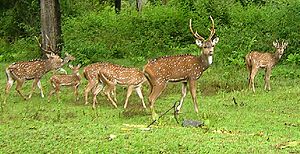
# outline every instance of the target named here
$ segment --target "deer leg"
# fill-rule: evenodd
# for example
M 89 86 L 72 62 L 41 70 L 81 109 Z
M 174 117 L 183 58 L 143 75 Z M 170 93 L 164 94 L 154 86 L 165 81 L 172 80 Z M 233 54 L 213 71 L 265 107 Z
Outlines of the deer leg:
M 60 90 L 60 85 L 56 84 L 55 86 L 55 90 L 57 98 L 57 101 L 60 102 L 60 98 L 59 94 Z
M 41 97 L 44 98 L 43 89 L 41 83 L 40 79 L 39 81 L 38 79 L 37 85 L 40 90 Z
M 178 114 L 183 104 L 184 98 L 186 97 L 187 87 L 187 82 L 183 82 L 182 87 L 181 99 L 179 104 L 176 109 L 176 111 Z
M 114 101 L 117 102 L 116 93 L 116 86 L 114 86 L 114 87 L 111 92 L 111 93 L 113 96 Z
M 98 103 L 97 100 L 97 96 L 101 91 L 103 89 L 103 85 L 101 84 L 97 84 L 97 86 L 93 88 L 93 109 L 97 108 L 96 107 L 96 103 Z
M 127 108 L 128 100 L 130 96 L 132 93 L 132 91 L 134 87 L 133 85 L 129 85 L 127 91 L 127 95 L 125 100 L 124 109 L 126 109 Z
M 51 98 L 51 97 L 55 91 L 55 85 L 56 84 L 52 83 L 52 80 L 51 83 L 52 87 L 50 92 L 49 93 L 48 98 L 48 102 L 50 102 Z
M 6 103 L 7 98 L 9 94 L 11 88 L 14 82 L 13 78 L 11 77 L 9 72 L 10 71 L 6 70 L 7 80 L 6 89 L 5 90 L 5 94 L 4 103 Z
M 85 104 L 88 104 L 88 94 L 94 87 L 95 89 L 95 87 L 97 83 L 97 81 L 96 80 L 92 80 L 91 82 L 90 80 L 85 88 L 85 93 L 84 91 L 85 99 Z M 94 89 L 93 92 L 94 94 Z
M 112 99 L 110 95 L 113 90 L 114 90 L 115 86 L 116 85 L 111 85 L 107 84 L 105 89 L 104 92 L 107 97 L 111 103 L 112 103 L 115 108 L 117 108 L 117 106 L 116 102 Z
M 32 84 L 32 88 L 30 93 L 28 97 L 30 99 L 31 98 L 37 84 L 39 80 L 40 79 L 34 79 L 33 83 Z
M 250 84 L 248 85 L 252 84 L 251 85 L 253 92 L 255 92 L 255 88 L 254 83 L 255 77 L 257 73 L 258 69 L 256 68 L 252 68 L 250 79 Z
M 151 88 L 151 92 L 148 98 L 150 104 L 150 108 L 152 113 L 152 119 L 156 119 L 157 115 L 155 112 L 154 108 L 154 104 L 156 100 L 165 88 L 166 87 L 166 83 L 161 83 L 159 84 L 153 84 L 153 86 Z
M 248 83 L 248 88 L 251 89 L 251 83 L 252 85 L 251 78 L 251 74 L 252 70 L 250 68 L 249 70 Z
M 146 106 L 144 100 L 144 99 L 141 88 L 141 85 L 140 85 L 134 89 L 136 90 L 136 91 L 138 95 L 142 102 L 143 108 L 147 109 L 146 108 Z
M 271 90 L 270 86 L 270 82 L 271 68 L 266 68 L 265 73 L 265 87 L 264 88 L 265 90 L 269 90 L 270 91 Z
M 21 90 L 20 90 L 23 85 L 25 81 L 25 79 L 19 79 L 21 80 L 17 80 L 16 89 L 16 90 L 19 94 L 20 96 L 24 98 L 24 100 L 28 100 L 27 99 L 21 92 Z
M 196 94 L 196 88 L 197 88 L 196 84 L 196 80 L 189 80 L 190 92 L 193 100 L 195 112 L 198 113 L 198 106 Z
M 79 100 L 79 96 L 78 89 L 79 85 L 80 84 L 74 86 L 74 94 L 77 102 Z

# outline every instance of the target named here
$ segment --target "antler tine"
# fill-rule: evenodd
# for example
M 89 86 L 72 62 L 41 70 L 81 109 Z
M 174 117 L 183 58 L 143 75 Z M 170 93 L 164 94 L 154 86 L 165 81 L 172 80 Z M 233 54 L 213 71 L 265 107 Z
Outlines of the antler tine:
M 38 45 L 39 43 L 39 47 L 45 52 L 50 53 L 52 53 L 42 47 L 42 45 L 39 41 L 37 37 L 35 35 L 35 40 L 36 38 Z
M 211 19 L 212 25 L 210 31 L 211 32 L 209 37 L 208 40 L 211 40 L 215 33 L 214 22 L 213 18 L 212 17 L 211 15 L 210 17 L 210 21 Z
M 197 33 L 197 31 L 195 32 L 193 31 L 192 26 L 192 19 L 190 19 L 189 26 L 191 32 L 194 36 L 196 38 L 202 40 L 206 40 L 204 38 Z
M 48 41 L 49 42 L 48 47 L 50 48 L 51 51 L 50 52 L 56 53 L 54 51 L 52 47 L 52 43 L 47 34 L 45 35 Z M 50 44 L 50 45 L 49 45 Z M 49 51 L 48 51 L 49 52 Z

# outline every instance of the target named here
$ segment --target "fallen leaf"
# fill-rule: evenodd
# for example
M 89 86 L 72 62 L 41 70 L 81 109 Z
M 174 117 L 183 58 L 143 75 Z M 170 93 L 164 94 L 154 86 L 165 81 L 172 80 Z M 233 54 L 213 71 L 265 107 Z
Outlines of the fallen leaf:
M 112 134 L 111 133 L 107 139 L 110 141 L 111 141 L 117 137 L 117 135 Z
M 275 147 L 279 149 L 284 149 L 290 147 L 294 147 L 300 145 L 300 141 L 290 141 L 282 143 L 276 145 Z

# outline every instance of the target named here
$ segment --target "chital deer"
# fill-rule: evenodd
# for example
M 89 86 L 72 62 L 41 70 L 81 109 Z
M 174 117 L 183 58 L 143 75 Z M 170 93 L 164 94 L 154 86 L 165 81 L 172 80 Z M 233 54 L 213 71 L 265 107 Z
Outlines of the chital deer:
M 40 80 L 43 76 L 45 74 L 51 70 L 59 69 L 62 65 L 63 60 L 57 55 L 53 54 L 49 54 L 51 55 L 48 55 L 48 59 L 42 60 L 35 60 L 23 62 L 19 62 L 11 64 L 11 65 L 6 68 L 6 73 L 7 79 L 6 90 L 5 92 L 6 94 L 4 102 L 6 102 L 6 100 L 9 94 L 9 92 L 15 80 L 17 82 L 16 89 L 16 90 L 25 100 L 31 98 L 33 92 L 34 92 L 36 85 L 37 85 L 40 90 L 41 97 L 44 97 L 42 86 Z M 21 88 L 24 83 L 27 80 L 34 80 L 32 86 L 32 88 L 30 94 L 27 98 L 21 93 Z
M 191 32 L 196 40 L 196 45 L 202 50 L 202 54 L 200 56 L 188 55 L 183 55 L 167 56 L 158 58 L 151 60 L 145 65 L 144 70 L 145 75 L 150 83 L 151 89 L 149 97 L 148 97 L 153 118 L 155 118 L 154 104 L 156 100 L 165 88 L 168 82 L 182 82 L 182 94 L 179 106 L 175 109 L 179 112 L 186 94 L 187 88 L 187 84 L 189 84 L 190 90 L 192 97 L 195 111 L 198 112 L 198 108 L 196 94 L 196 81 L 203 73 L 212 63 L 213 54 L 214 48 L 219 39 L 218 37 L 214 38 L 213 37 L 215 33 L 214 24 L 214 20 L 210 17 L 212 24 L 210 31 L 210 37 L 206 40 L 196 32 L 193 31 L 192 26 L 192 22 L 190 18 L 189 27 Z
M 260 69 L 258 68 L 264 68 L 265 70 L 265 74 L 264 81 L 265 79 L 265 84 L 264 86 L 265 90 L 271 90 L 270 85 L 270 77 L 272 68 L 273 68 L 280 59 L 282 56 L 288 44 L 283 41 L 280 44 L 277 40 L 276 42 L 273 42 L 273 46 L 276 48 L 276 52 L 274 54 L 270 53 L 263 53 L 255 51 L 248 53 L 245 58 L 247 68 L 249 72 L 249 76 L 248 80 L 249 88 L 253 87 L 252 88 L 253 92 L 255 92 L 254 80 L 258 70 Z
M 58 101 L 60 101 L 59 96 L 60 87 L 63 86 L 72 86 L 74 89 L 74 94 L 77 102 L 79 100 L 78 93 L 78 88 L 80 84 L 81 80 L 81 78 L 79 72 L 81 64 L 80 66 L 80 64 L 76 66 L 69 65 L 69 66 L 72 70 L 72 74 L 68 75 L 63 74 L 57 75 L 53 75 L 50 79 L 51 85 L 53 86 L 53 90 L 51 90 L 49 94 L 48 101 L 49 102 L 52 95 L 55 92 L 57 96 Z
M 115 92 L 115 88 L 117 84 L 123 86 L 128 86 L 128 88 L 124 106 L 124 110 L 125 109 L 127 108 L 128 100 L 131 94 L 133 89 L 135 89 L 142 102 L 143 108 L 146 108 L 141 88 L 143 83 L 147 80 L 145 77 L 143 72 L 138 70 L 137 68 L 131 68 L 109 63 L 108 62 L 104 69 L 100 69 L 98 73 L 99 81 L 101 83 L 103 83 L 104 87 L 104 93 L 115 107 L 117 107 L 117 102 Z M 97 90 L 96 90 L 94 94 L 94 105 L 95 103 L 97 94 L 101 91 Z M 111 93 L 115 96 L 113 100 L 110 95 Z
M 36 85 L 37 85 L 40 90 L 41 97 L 44 97 L 42 86 L 40 80 L 43 76 L 43 75 L 52 70 L 55 70 L 60 68 L 66 63 L 73 59 L 74 57 L 66 53 L 66 57 L 63 61 L 58 55 L 54 54 L 54 52 L 51 46 L 51 41 L 47 49 L 42 48 L 42 46 L 39 42 L 37 38 L 36 38 L 40 48 L 45 52 L 48 59 L 38 60 L 40 59 L 30 61 L 20 62 L 14 63 L 7 67 L 6 70 L 7 81 L 5 93 L 4 103 L 5 103 L 9 94 L 11 88 L 14 82 L 17 81 L 16 90 L 25 100 L 30 99 L 35 89 Z M 21 92 L 21 88 L 26 80 L 34 80 L 32 86 L 31 91 L 27 99 Z M 47 36 L 46 34 L 47 39 L 49 39 Z
M 87 66 L 83 68 L 83 74 L 86 80 L 87 78 L 88 82 L 88 83 L 85 88 L 84 93 L 85 100 L 85 104 L 88 104 L 88 95 L 91 90 L 93 94 L 98 88 L 98 91 L 102 89 L 103 87 L 102 83 L 99 83 L 98 78 L 98 73 L 100 69 L 104 68 L 107 64 L 108 63 L 97 62 L 99 63 L 94 63 Z M 95 100 L 96 102 L 97 104 L 97 100 Z

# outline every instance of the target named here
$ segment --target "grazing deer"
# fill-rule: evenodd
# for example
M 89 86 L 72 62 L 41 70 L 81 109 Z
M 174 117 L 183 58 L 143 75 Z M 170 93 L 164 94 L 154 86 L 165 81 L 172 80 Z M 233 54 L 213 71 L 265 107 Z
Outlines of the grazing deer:
M 176 109 L 177 112 L 179 112 L 186 94 L 187 88 L 187 84 L 189 84 L 190 90 L 192 97 L 195 111 L 198 112 L 198 108 L 196 94 L 196 81 L 203 73 L 212 63 L 213 54 L 214 48 L 219 39 L 218 37 L 213 39 L 215 32 L 214 25 L 214 21 L 212 17 L 210 17 L 212 24 L 210 31 L 210 37 L 206 40 L 196 32 L 193 31 L 192 26 L 192 21 L 190 18 L 189 27 L 191 32 L 196 40 L 196 45 L 202 50 L 202 54 L 198 56 L 190 55 L 183 55 L 167 56 L 154 59 L 148 61 L 144 68 L 144 72 L 150 84 L 151 89 L 149 97 L 150 108 L 152 111 L 152 117 L 155 118 L 154 104 L 156 100 L 165 88 L 168 82 L 182 82 L 182 94 L 181 98 L 180 103 Z
M 128 86 L 127 95 L 125 100 L 124 109 L 126 109 L 127 108 L 128 100 L 131 94 L 133 89 L 135 89 L 142 102 L 143 108 L 147 108 L 146 107 L 141 89 L 143 83 L 147 80 L 145 77 L 143 72 L 135 68 L 124 67 L 119 65 L 108 63 L 107 63 L 104 69 L 100 69 L 98 73 L 99 81 L 101 83 L 103 83 L 104 87 L 105 88 L 104 93 L 115 107 L 117 108 L 117 102 L 115 94 L 115 89 L 116 85 Z M 97 94 L 101 91 L 97 90 L 94 94 L 94 103 L 92 104 L 95 104 Z M 115 96 L 113 100 L 110 95 L 111 93 Z
M 102 87 L 103 87 L 102 83 L 99 83 L 98 78 L 98 73 L 100 69 L 101 69 L 107 65 L 107 63 L 97 62 L 99 63 L 94 63 L 87 66 L 83 68 L 83 74 L 86 80 L 87 78 L 88 82 L 88 83 L 85 88 L 84 93 L 85 100 L 85 104 L 88 104 L 88 94 L 91 90 L 92 92 L 93 93 L 100 93 L 95 90 L 101 91 Z M 97 100 L 94 101 L 97 103 Z
M 47 55 L 48 59 L 40 60 L 35 60 L 23 62 L 20 62 L 14 63 L 7 67 L 6 70 L 7 81 L 6 88 L 5 92 L 6 94 L 4 102 L 6 102 L 6 100 L 9 94 L 9 92 L 12 86 L 15 81 L 17 82 L 16 89 L 16 90 L 19 94 L 19 95 L 25 99 L 30 99 L 35 89 L 36 85 L 37 85 L 40 90 L 41 97 L 44 97 L 42 86 L 40 80 L 43 76 L 43 75 L 52 70 L 59 69 L 62 65 L 63 61 L 59 56 L 52 53 L 49 55 Z M 21 93 L 21 88 L 24 83 L 27 80 L 34 80 L 32 86 L 32 88 L 30 94 L 27 98 Z
M 50 79 L 51 85 L 53 86 L 53 90 L 50 91 L 48 99 L 48 102 L 50 102 L 50 98 L 55 91 L 58 99 L 58 101 L 60 101 L 59 96 L 60 87 L 63 86 L 72 86 L 74 89 L 74 94 L 77 102 L 79 100 L 78 93 L 78 88 L 80 84 L 81 78 L 79 72 L 81 64 L 80 66 L 80 64 L 76 66 L 69 65 L 69 66 L 72 70 L 72 74 L 70 75 L 61 74 L 59 75 L 53 75 Z
M 276 52 L 274 54 L 270 53 L 263 53 L 255 51 L 248 53 L 245 58 L 247 68 L 249 72 L 248 85 L 249 83 L 249 89 L 252 87 L 253 92 L 255 92 L 254 80 L 258 70 L 260 69 L 258 68 L 264 68 L 265 70 L 265 76 L 264 81 L 265 79 L 265 84 L 264 86 L 265 90 L 271 90 L 270 85 L 270 77 L 272 68 L 273 68 L 280 59 L 282 56 L 288 44 L 283 41 L 280 44 L 277 40 L 276 42 L 273 42 L 273 46 L 276 48 Z

